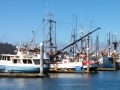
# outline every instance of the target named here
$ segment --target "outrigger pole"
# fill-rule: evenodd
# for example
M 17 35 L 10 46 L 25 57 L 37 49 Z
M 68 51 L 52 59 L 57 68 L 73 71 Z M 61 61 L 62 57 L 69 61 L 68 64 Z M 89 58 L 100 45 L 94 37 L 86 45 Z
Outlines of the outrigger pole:
M 85 35 L 79 39 L 70 44 L 64 48 L 60 50 L 62 51 L 71 46 L 77 42 L 81 40 L 87 36 L 91 34 L 99 29 L 100 29 L 102 28 L 98 28 L 94 30 Z

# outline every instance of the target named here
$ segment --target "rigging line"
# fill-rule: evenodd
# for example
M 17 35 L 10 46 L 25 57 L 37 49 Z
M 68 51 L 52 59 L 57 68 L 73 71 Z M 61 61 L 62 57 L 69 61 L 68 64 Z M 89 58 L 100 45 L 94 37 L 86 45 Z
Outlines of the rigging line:
M 54 31 L 53 27 L 55 24 L 55 22 L 52 26 L 52 33 L 53 37 L 51 38 L 55 38 L 55 29 Z
M 35 37 L 42 23 L 42 20 L 41 22 L 37 29 L 35 35 L 34 33 L 34 37 Z M 45 25 L 45 29 L 46 27 L 49 22 Z M 42 28 L 41 29 L 42 31 Z
M 48 40 L 49 33 L 48 32 L 45 38 L 45 40 Z M 48 24 L 48 23 L 47 22 L 47 24 Z M 48 30 L 49 32 L 49 29 Z
M 68 31 L 70 31 L 70 29 L 66 28 L 66 27 L 61 25 L 57 23 L 55 23 Z
M 45 30 L 47 25 L 49 22 L 43 27 L 45 27 L 44 30 Z M 40 30 L 40 31 L 43 29 L 42 27 Z M 42 33 L 42 32 L 39 34 L 41 35 Z M 37 31 L 36 34 L 38 34 Z
M 77 24 L 78 26 L 80 26 L 91 27 L 91 26 L 91 25 L 79 24 Z M 73 23 L 69 23 L 57 21 L 55 22 L 60 23 L 67 24 L 71 25 Z M 93 26 L 92 27 L 96 28 L 99 26 Z M 73 25 L 74 25 L 77 25 L 76 24 L 74 24 Z
M 43 26 L 45 27 L 44 30 L 45 31 L 47 26 L 49 22 L 45 24 L 47 25 Z
M 57 23 L 69 24 L 72 25 L 72 23 L 61 22 L 57 21 Z
M 104 49 L 106 46 L 104 48 L 103 47 L 103 46 L 107 36 L 106 36 L 102 44 L 101 48 L 102 50 L 102 47 Z
M 52 30 L 54 25 L 54 24 L 52 24 L 51 27 Z
M 48 31 L 48 33 L 45 38 L 45 40 L 48 40 L 49 33 Z M 49 22 L 45 25 L 45 29 L 46 29 L 47 25 Z M 48 30 L 49 32 L 49 28 Z M 49 27 L 49 26 L 48 25 L 48 27 Z
M 46 27 L 49 22 L 45 25 L 45 29 Z
M 52 32 L 52 40 L 54 41 L 53 37 L 54 38 L 55 38 L 53 26 L 56 24 L 54 22 L 51 27 L 52 29 L 51 28 Z
M 38 31 L 42 23 L 42 20 L 40 24 L 38 27 L 36 32 L 33 37 L 34 38 Z

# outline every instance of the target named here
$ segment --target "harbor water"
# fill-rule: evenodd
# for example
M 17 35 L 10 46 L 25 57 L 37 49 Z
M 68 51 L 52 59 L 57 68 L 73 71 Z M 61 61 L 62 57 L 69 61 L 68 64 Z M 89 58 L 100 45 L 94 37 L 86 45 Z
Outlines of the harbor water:
M 90 74 L 86 73 L 82 74 L 78 73 L 52 73 L 47 75 L 46 77 L 42 78 L 2 78 L 1 76 L 0 81 L 0 90 L 119 90 L 120 86 L 120 71 L 100 71 L 97 73 L 92 73 Z

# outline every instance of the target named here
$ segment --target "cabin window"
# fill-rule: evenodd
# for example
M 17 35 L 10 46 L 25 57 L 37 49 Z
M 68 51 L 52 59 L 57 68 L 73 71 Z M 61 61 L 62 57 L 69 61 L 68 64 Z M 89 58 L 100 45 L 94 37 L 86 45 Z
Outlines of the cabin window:
M 15 58 L 14 63 L 17 63 L 17 60 Z
M 23 60 L 23 63 L 26 64 L 27 64 L 27 60 Z
M 49 59 L 44 59 L 44 63 L 48 64 L 49 63 Z
M 32 61 L 30 60 L 28 60 L 28 64 L 32 64 Z
M 4 56 L 3 55 L 2 60 L 6 60 L 6 57 Z
M 36 64 L 34 65 L 39 65 L 40 63 L 40 59 L 33 59 L 33 62 Z
M 7 60 L 8 61 L 10 61 L 10 57 L 8 55 Z
M 18 58 L 19 58 L 19 56 L 15 57 Z
M 23 62 L 25 64 L 32 64 L 32 63 L 31 59 L 24 59 Z
M 4 60 L 5 60 L 5 57 L 3 55 L 1 59 Z
M 1 60 L 3 60 L 3 57 L 1 57 Z

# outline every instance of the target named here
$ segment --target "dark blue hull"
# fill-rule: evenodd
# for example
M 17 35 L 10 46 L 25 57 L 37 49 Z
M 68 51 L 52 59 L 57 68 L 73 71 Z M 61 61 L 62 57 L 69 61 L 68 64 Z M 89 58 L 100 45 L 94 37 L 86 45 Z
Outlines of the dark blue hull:
M 107 57 L 103 58 L 103 63 L 102 67 L 105 68 L 114 68 L 114 62 L 112 57 Z M 117 61 L 115 64 L 115 68 L 118 69 L 119 69 L 119 65 Z

